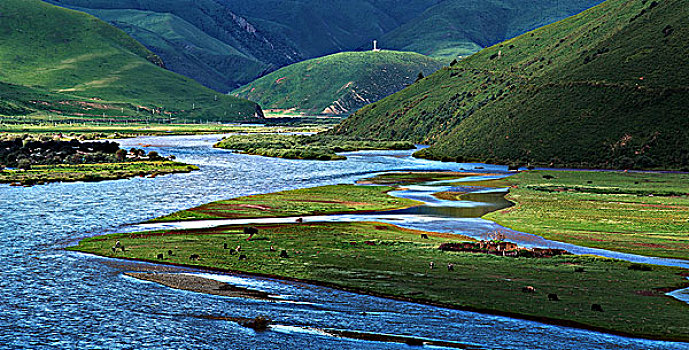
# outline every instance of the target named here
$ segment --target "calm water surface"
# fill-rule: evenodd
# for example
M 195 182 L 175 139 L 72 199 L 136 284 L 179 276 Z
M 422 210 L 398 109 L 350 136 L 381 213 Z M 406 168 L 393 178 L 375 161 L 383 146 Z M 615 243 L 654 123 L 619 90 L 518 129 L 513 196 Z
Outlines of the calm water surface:
M 408 349 L 407 345 L 358 341 L 324 335 L 312 329 L 325 328 L 404 335 L 466 343 L 489 349 L 689 349 L 689 344 L 640 340 L 508 318 L 451 310 L 364 296 L 308 285 L 234 275 L 205 275 L 212 278 L 267 291 L 282 297 L 282 303 L 219 297 L 176 290 L 123 276 L 121 272 L 138 270 L 147 265 L 66 252 L 62 248 L 88 236 L 126 229 L 123 225 L 141 221 L 211 201 L 244 195 L 329 184 L 347 183 L 376 172 L 392 170 L 451 170 L 470 169 L 476 165 L 433 162 L 410 158 L 410 151 L 392 152 L 357 152 L 340 162 L 295 161 L 240 155 L 210 148 L 217 136 L 145 138 L 123 141 L 123 148 L 151 144 L 150 150 L 175 154 L 182 161 L 199 165 L 202 171 L 186 174 L 95 183 L 53 184 L 28 188 L 0 186 L 0 348 L 15 349 L 295 349 Z M 228 321 L 208 320 L 204 316 L 251 317 L 268 314 L 279 326 L 272 331 L 257 333 Z M 481 165 L 488 171 L 504 170 L 503 167 Z M 480 220 L 474 220 L 475 225 L 486 225 Z

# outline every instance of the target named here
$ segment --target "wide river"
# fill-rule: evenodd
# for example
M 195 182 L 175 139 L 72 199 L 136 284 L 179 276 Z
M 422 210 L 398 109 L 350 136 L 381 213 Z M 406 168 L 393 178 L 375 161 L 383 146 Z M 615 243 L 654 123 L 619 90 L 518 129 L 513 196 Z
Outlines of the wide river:
M 124 140 L 122 146 L 128 148 L 147 143 L 163 154 L 176 154 L 179 160 L 201 166 L 201 171 L 160 177 L 153 179 L 143 178 L 95 183 L 62 183 L 26 188 L 0 185 L 0 348 L 9 349 L 407 349 L 409 345 L 355 340 L 326 335 L 319 329 L 330 329 L 409 336 L 455 342 L 486 349 L 689 349 L 689 344 L 636 339 L 503 317 L 440 308 L 365 296 L 309 285 L 236 275 L 205 275 L 212 278 L 269 292 L 282 298 L 281 302 L 220 297 L 177 290 L 123 276 L 122 272 L 142 270 L 146 265 L 68 252 L 62 249 L 85 237 L 127 229 L 126 225 L 216 200 L 252 194 L 338 183 L 349 183 L 378 172 L 396 170 L 468 170 L 481 166 L 486 171 L 503 171 L 504 167 L 474 164 L 443 163 L 414 159 L 409 151 L 351 153 L 347 161 L 327 162 L 285 160 L 242 155 L 210 147 L 220 136 L 190 136 L 186 137 L 153 137 Z M 252 317 L 268 315 L 277 324 L 269 331 L 260 333 L 213 317 Z M 452 219 L 455 228 L 463 228 L 469 233 L 490 228 L 491 224 L 479 219 Z

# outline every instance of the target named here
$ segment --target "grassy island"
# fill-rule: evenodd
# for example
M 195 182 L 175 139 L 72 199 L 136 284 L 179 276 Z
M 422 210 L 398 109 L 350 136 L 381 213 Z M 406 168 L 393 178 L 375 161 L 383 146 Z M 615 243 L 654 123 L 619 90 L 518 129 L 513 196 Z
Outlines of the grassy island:
M 378 223 L 316 223 L 312 224 L 256 225 L 259 233 L 249 240 L 240 226 L 195 230 L 117 234 L 86 239 L 72 249 L 104 256 L 192 266 L 297 280 L 369 294 L 462 309 L 493 313 L 635 336 L 689 341 L 689 305 L 663 294 L 668 291 L 689 286 L 684 269 L 632 264 L 616 260 L 586 256 L 561 256 L 549 258 L 514 258 L 480 254 L 441 251 L 438 247 L 443 243 L 464 241 L 468 238 L 455 235 L 426 233 L 427 240 L 418 232 Z M 126 247 L 125 251 L 114 252 L 112 248 L 118 240 Z M 434 262 L 435 268 L 430 270 L 429 263 Z M 453 271 L 449 271 L 448 264 L 453 264 Z M 239 247 L 241 253 L 229 248 Z
M 441 181 L 458 180 L 458 182 L 453 184 L 459 186 L 463 182 L 459 182 L 460 179 L 475 176 L 485 176 L 498 175 L 496 174 L 486 173 L 454 172 L 444 171 L 442 172 L 398 172 L 386 173 L 360 180 L 356 183 L 363 184 L 390 185 L 401 186 L 426 182 Z
M 247 154 L 292 159 L 333 160 L 343 160 L 347 157 L 335 153 L 365 150 L 401 150 L 414 149 L 415 145 L 411 142 L 401 141 L 355 140 L 343 140 L 332 138 L 322 138 L 317 135 L 290 135 L 268 134 L 256 134 L 254 135 L 236 135 L 230 136 L 217 143 L 215 147 L 242 151 Z
M 486 218 L 493 220 L 502 225 L 519 231 L 537 234 L 549 239 L 585 246 L 642 255 L 672 258 L 689 259 L 689 174 L 684 173 L 605 172 L 563 171 L 534 171 L 521 173 L 505 179 L 512 187 L 507 198 L 518 203 L 515 207 L 489 214 Z
M 590 256 L 508 257 L 470 252 L 446 251 L 439 249 L 443 245 L 465 242 L 472 239 L 458 235 L 415 231 L 380 223 L 360 222 L 356 223 L 302 223 L 254 225 L 258 232 L 250 236 L 246 226 L 229 226 L 204 229 L 123 233 L 87 238 L 69 249 L 103 256 L 205 268 L 212 270 L 238 272 L 307 282 L 362 293 L 453 308 L 510 316 L 631 336 L 670 340 L 689 341 L 689 305 L 666 295 L 668 291 L 689 287 L 689 270 L 679 268 L 634 264 L 618 260 Z M 415 204 L 386 195 L 391 187 L 338 185 L 252 196 L 213 203 L 165 217 L 160 220 L 181 220 L 186 219 L 272 217 L 392 208 Z M 126 249 L 115 249 L 118 240 Z

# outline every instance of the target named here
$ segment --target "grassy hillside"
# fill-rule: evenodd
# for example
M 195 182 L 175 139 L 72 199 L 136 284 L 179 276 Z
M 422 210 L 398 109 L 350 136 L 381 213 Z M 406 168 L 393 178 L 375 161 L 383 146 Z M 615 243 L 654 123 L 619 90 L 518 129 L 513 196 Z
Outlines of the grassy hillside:
M 420 72 L 426 75 L 431 74 L 441 67 L 441 63 L 425 56 L 414 53 L 389 51 L 346 52 L 297 63 L 281 69 L 257 80 L 235 91 L 233 95 L 256 101 L 265 109 L 293 109 L 297 112 L 308 114 L 345 114 L 400 90 L 414 82 Z
M 160 58 L 121 31 L 89 15 L 53 6 L 37 0 L 6 0 L 0 3 L 0 80 L 0 114 L 12 116 L 24 116 L 36 114 L 49 114 L 56 117 L 67 116 L 85 120 L 130 120 L 134 119 L 173 120 L 205 120 L 250 121 L 263 114 L 255 103 L 227 96 L 222 96 L 190 79 L 163 69 Z
M 227 92 L 247 83 L 269 71 L 310 58 L 359 49 L 370 49 L 372 39 L 378 39 L 385 48 L 403 51 L 412 51 L 451 59 L 457 54 L 467 54 L 539 26 L 560 19 L 594 5 L 601 0 L 575 0 L 568 2 L 553 0 L 534 0 L 527 2 L 515 0 L 496 0 L 488 2 L 475 0 L 336 0 L 332 1 L 304 0 L 281 1 L 274 0 L 47 0 L 55 4 L 72 7 L 92 14 L 124 30 L 164 59 L 168 68 L 197 80 L 221 92 Z
M 450 61 L 458 56 L 467 56 L 484 48 L 514 37 L 532 29 L 555 22 L 600 3 L 600 0 L 581 0 L 569 1 L 535 0 L 530 1 L 516 0 L 487 1 L 483 0 L 447 0 L 437 2 L 409 22 L 386 34 L 380 39 L 385 47 L 400 50 L 417 52 L 439 58 L 446 58 Z
M 689 166 L 689 120 L 686 109 L 689 98 L 689 60 L 686 43 L 689 38 L 689 9 L 685 0 L 643 1 L 610 0 L 588 11 L 489 48 L 431 76 L 403 91 L 365 108 L 339 126 L 334 133 L 354 137 L 374 137 L 422 141 L 434 145 L 418 154 L 424 157 L 447 160 L 474 160 L 600 167 L 635 168 L 677 168 Z

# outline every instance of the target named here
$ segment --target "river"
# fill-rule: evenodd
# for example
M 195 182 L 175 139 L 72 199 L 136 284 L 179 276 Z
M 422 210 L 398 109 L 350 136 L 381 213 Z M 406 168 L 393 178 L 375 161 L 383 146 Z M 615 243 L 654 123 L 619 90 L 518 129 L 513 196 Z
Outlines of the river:
M 25 188 L 0 185 L 0 264 L 0 349 L 204 349 L 225 348 L 248 349 L 406 349 L 406 344 L 371 342 L 329 336 L 316 330 L 324 328 L 411 336 L 457 342 L 488 349 L 689 349 L 689 344 L 636 339 L 503 317 L 440 308 L 359 295 L 316 286 L 236 275 L 205 275 L 214 278 L 267 291 L 280 296 L 284 301 L 277 302 L 219 297 L 177 290 L 123 276 L 123 271 L 136 271 L 143 264 L 120 261 L 64 251 L 65 247 L 84 237 L 128 229 L 126 225 L 216 200 L 245 195 L 338 183 L 348 183 L 377 172 L 396 170 L 471 170 L 477 166 L 488 172 L 506 170 L 499 166 L 434 162 L 411 158 L 411 151 L 361 152 L 350 153 L 347 161 L 327 162 L 286 160 L 243 155 L 210 148 L 219 136 L 148 137 L 121 141 L 124 148 L 150 144 L 148 150 L 177 155 L 179 160 L 201 166 L 201 172 L 95 183 L 61 183 Z M 208 317 L 252 317 L 268 314 L 278 326 L 269 332 L 257 333 L 229 321 L 213 320 Z M 479 219 L 469 219 L 462 224 L 469 230 L 487 223 Z

